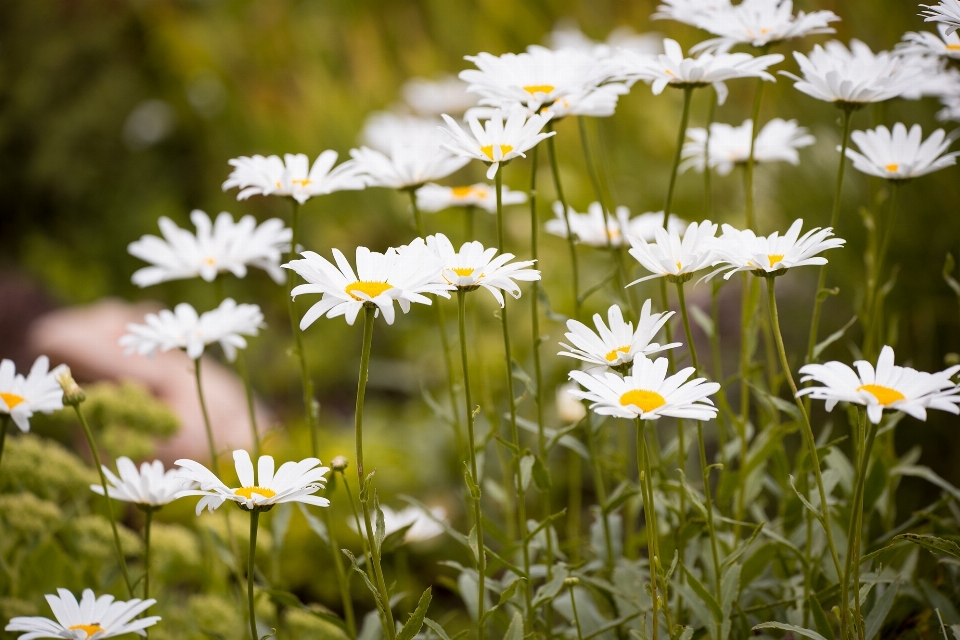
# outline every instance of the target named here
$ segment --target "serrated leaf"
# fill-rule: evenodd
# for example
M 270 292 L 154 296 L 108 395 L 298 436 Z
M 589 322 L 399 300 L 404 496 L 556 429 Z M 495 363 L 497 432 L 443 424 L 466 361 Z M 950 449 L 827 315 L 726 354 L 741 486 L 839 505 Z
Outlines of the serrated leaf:
M 938 555 L 948 555 L 960 559 L 960 547 L 955 542 L 948 540 L 929 534 L 922 534 L 906 533 L 895 536 L 893 540 L 904 540 L 918 545 Z
M 424 623 L 426 613 L 429 607 L 432 597 L 432 588 L 428 587 L 423 593 L 414 612 L 396 636 L 396 640 L 412 640 L 420 631 Z
M 815 640 L 827 640 L 822 635 L 815 631 L 797 626 L 778 622 L 768 622 L 755 625 L 752 629 L 754 630 L 765 629 L 777 629 L 791 632 Z

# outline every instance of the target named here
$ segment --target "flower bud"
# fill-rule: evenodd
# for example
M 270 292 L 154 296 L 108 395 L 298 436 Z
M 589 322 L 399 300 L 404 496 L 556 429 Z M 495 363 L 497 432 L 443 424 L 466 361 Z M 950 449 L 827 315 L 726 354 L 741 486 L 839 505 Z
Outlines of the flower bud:
M 575 576 L 571 576 L 564 579 L 564 585 L 568 587 L 572 587 L 580 585 L 580 579 Z
M 578 385 L 574 383 L 569 383 L 561 385 L 557 389 L 556 396 L 557 410 L 561 421 L 565 424 L 575 424 L 585 417 L 586 413 L 586 409 L 582 402 L 570 394 L 570 391 L 578 389 Z
M 331 469 L 336 472 L 343 472 L 347 469 L 348 465 L 348 459 L 344 456 L 340 455 L 333 458 L 331 462 Z
M 63 403 L 66 405 L 77 406 L 86 399 L 85 394 L 74 379 L 69 366 L 62 365 L 55 370 L 54 374 L 63 391 Z

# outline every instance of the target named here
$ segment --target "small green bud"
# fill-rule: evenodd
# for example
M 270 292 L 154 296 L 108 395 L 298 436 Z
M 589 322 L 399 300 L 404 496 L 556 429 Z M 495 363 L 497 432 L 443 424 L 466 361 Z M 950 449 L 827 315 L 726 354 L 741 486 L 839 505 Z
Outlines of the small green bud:
M 348 467 L 349 461 L 345 456 L 339 455 L 333 458 L 331 462 L 331 469 L 335 472 L 343 473 Z
M 580 579 L 575 576 L 571 576 L 564 579 L 564 585 L 568 587 L 574 587 L 580 585 Z
M 71 406 L 77 406 L 86 400 L 86 396 L 72 376 L 70 368 L 63 364 L 56 373 L 56 379 L 63 391 L 63 404 Z

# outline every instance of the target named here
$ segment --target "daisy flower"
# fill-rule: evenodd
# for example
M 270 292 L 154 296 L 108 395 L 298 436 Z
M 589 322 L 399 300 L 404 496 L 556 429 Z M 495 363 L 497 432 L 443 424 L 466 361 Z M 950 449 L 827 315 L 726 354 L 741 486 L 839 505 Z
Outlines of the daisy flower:
M 433 304 L 425 294 L 431 293 L 448 297 L 453 286 L 436 282 L 443 265 L 434 253 L 427 248 L 423 240 L 418 238 L 412 244 L 398 248 L 390 248 L 384 253 L 372 252 L 364 246 L 356 249 L 356 273 L 341 251 L 333 249 L 336 266 L 316 253 L 308 251 L 301 253 L 304 259 L 294 260 L 282 266 L 297 273 L 307 282 L 292 289 L 292 296 L 322 293 L 322 298 L 305 313 L 299 327 L 304 330 L 320 317 L 334 318 L 342 315 L 351 326 L 365 303 L 375 305 L 389 325 L 393 323 L 395 316 L 394 301 L 398 303 L 403 313 L 409 312 L 411 303 Z
M 354 162 L 348 161 L 334 168 L 338 155 L 336 151 L 328 150 L 320 154 L 311 168 L 306 154 L 285 154 L 283 159 L 275 155 L 267 157 L 259 155 L 232 159 L 228 162 L 234 168 L 222 186 L 224 191 L 235 187 L 241 189 L 237 200 L 244 200 L 253 195 L 274 195 L 290 197 L 302 204 L 312 197 L 344 190 L 359 190 L 366 186 Z
M 611 372 L 591 373 L 583 371 L 571 371 L 569 377 L 581 385 L 584 389 L 572 391 L 573 396 L 592 402 L 591 409 L 597 414 L 629 419 L 655 420 L 663 416 L 699 420 L 710 420 L 716 416 L 717 410 L 708 396 L 719 391 L 720 385 L 702 378 L 688 380 L 695 371 L 693 367 L 688 367 L 671 376 L 667 376 L 668 358 L 659 358 L 654 361 L 640 355 L 634 360 L 631 374 L 623 377 Z
M 509 263 L 515 256 L 509 252 L 496 256 L 498 248 L 485 248 L 477 241 L 463 243 L 458 253 L 444 234 L 437 234 L 426 238 L 427 246 L 434 252 L 441 264 L 440 280 L 459 289 L 473 290 L 481 286 L 492 294 L 502 308 L 504 300 L 501 290 L 519 299 L 521 292 L 515 281 L 540 281 L 540 272 L 529 268 L 536 262 L 532 260 Z
M 586 213 L 578 213 L 572 207 L 568 207 L 571 231 L 581 244 L 597 247 L 608 247 L 608 237 L 610 246 L 618 247 L 624 244 L 627 236 L 635 236 L 649 241 L 654 239 L 656 229 L 664 227 L 664 215 L 663 211 L 643 213 L 631 219 L 628 207 L 618 206 L 614 215 L 607 220 L 600 202 L 594 202 L 589 205 Z M 555 217 L 544 224 L 547 232 L 563 238 L 567 238 L 567 224 L 563 212 L 562 204 L 554 201 L 553 208 Z M 681 234 L 686 227 L 686 223 L 672 213 L 667 224 L 668 230 L 675 230 Z
M 134 503 L 144 508 L 159 508 L 173 501 L 180 491 L 194 487 L 194 483 L 179 476 L 179 471 L 175 469 L 164 470 L 162 461 L 143 462 L 138 470 L 135 464 L 127 457 L 121 457 L 116 460 L 119 477 L 112 472 L 105 464 L 101 467 L 110 484 L 107 489 L 110 498 L 117 500 Z M 100 495 L 104 495 L 104 488 L 99 484 L 90 485 L 91 490 Z
M 924 17 L 925 22 L 936 22 L 945 26 L 946 34 L 948 35 L 953 33 L 960 28 L 960 0 L 941 0 L 937 5 L 919 5 L 927 9 L 919 14 Z
M 16 617 L 11 619 L 5 630 L 13 632 L 26 632 L 18 638 L 22 640 L 31 640 L 37 638 L 53 638 L 75 640 L 97 640 L 132 633 L 145 636 L 143 629 L 154 625 L 162 619 L 158 616 L 136 618 L 157 601 L 153 599 L 143 600 L 116 601 L 112 595 L 103 595 L 98 598 L 91 589 L 85 589 L 79 602 L 69 589 L 57 589 L 58 595 L 45 595 L 56 620 L 38 616 Z
M 418 506 L 408 506 L 400 510 L 396 511 L 385 505 L 380 505 L 380 510 L 383 515 L 385 536 L 409 527 L 404 536 L 404 542 L 421 542 L 430 540 L 444 533 L 444 528 L 438 521 L 447 522 L 447 512 L 443 507 L 437 506 L 432 508 L 428 511 Z M 355 519 L 349 517 L 348 524 L 352 530 L 357 531 Z
M 824 386 L 804 388 L 798 392 L 798 396 L 808 395 L 815 400 L 824 400 L 826 410 L 830 411 L 841 401 L 865 406 L 870 421 L 875 424 L 879 423 L 884 410 L 900 411 L 920 420 L 926 420 L 926 408 L 932 408 L 958 414 L 960 410 L 956 405 L 960 401 L 955 383 L 951 379 L 960 369 L 960 364 L 934 374 L 894 365 L 894 349 L 884 345 L 875 367 L 863 360 L 854 362 L 856 371 L 844 363 L 833 361 L 822 364 L 809 364 L 800 368 L 801 382 L 813 381 Z
M 745 165 L 749 159 L 753 126 L 752 120 L 748 119 L 739 127 L 722 123 L 712 123 L 710 127 L 709 144 L 709 153 L 705 153 L 708 137 L 706 128 L 688 128 L 686 134 L 687 139 L 682 148 L 682 162 L 679 168 L 680 173 L 692 167 L 702 172 L 706 163 L 720 175 L 727 175 L 738 165 Z M 766 123 L 755 139 L 754 162 L 759 163 L 781 161 L 796 165 L 800 164 L 798 149 L 815 144 L 815 139 L 806 127 L 799 127 L 796 120 L 784 121 L 778 117 Z
M 757 275 L 780 275 L 787 269 L 802 266 L 827 264 L 827 259 L 818 255 L 825 250 L 842 247 L 845 243 L 844 239 L 834 237 L 832 228 L 814 228 L 800 236 L 803 219 L 797 219 L 782 237 L 777 231 L 767 236 L 758 236 L 751 230 L 739 230 L 727 224 L 723 224 L 723 234 L 714 245 L 715 257 L 719 268 L 708 277 L 724 272 L 726 280 L 738 271 L 750 271 Z
M 794 88 L 816 99 L 855 107 L 874 102 L 880 102 L 899 96 L 916 82 L 917 75 L 911 64 L 905 64 L 902 58 L 886 51 L 875 53 L 863 42 L 853 39 L 848 50 L 840 41 L 830 41 L 824 46 L 816 45 L 809 56 L 794 51 L 794 56 L 800 67 L 802 78 L 783 70 L 781 74 L 795 80 Z
M 629 93 L 630 89 L 625 83 L 609 83 L 559 98 L 549 105 L 541 107 L 540 112 L 552 116 L 555 120 L 568 116 L 605 117 L 611 117 L 615 112 L 620 96 Z
M 441 147 L 447 138 L 440 132 L 439 120 L 386 113 L 377 113 L 370 117 L 364 127 L 363 138 L 367 146 L 351 150 L 350 154 L 356 165 L 356 170 L 365 180 L 368 186 L 392 188 L 400 190 L 420 187 L 426 182 L 445 178 L 468 163 L 470 159 L 454 155 Z
M 583 403 L 571 394 L 579 389 L 578 385 L 574 382 L 567 382 L 556 387 L 556 405 L 558 417 L 566 425 L 576 424 L 586 416 L 586 408 Z
M 951 121 L 960 122 L 960 95 L 955 96 L 946 96 L 941 99 L 941 104 L 945 107 L 936 114 L 937 119 L 941 121 Z
M 664 54 L 656 56 L 646 56 L 623 50 L 618 57 L 619 67 L 618 77 L 634 82 L 640 80 L 650 83 L 653 94 L 658 96 L 668 85 L 679 88 L 700 87 L 712 84 L 716 91 L 718 104 L 723 104 L 728 94 L 724 81 L 737 78 L 756 77 L 772 82 L 776 79 L 766 71 L 767 67 L 783 61 L 784 57 L 779 54 L 771 54 L 755 57 L 746 53 L 706 52 L 692 58 L 685 58 L 682 49 L 676 40 L 664 39 Z
M 436 117 L 443 113 L 454 114 L 463 114 L 469 109 L 477 105 L 477 96 L 467 91 L 467 83 L 453 76 L 448 76 L 435 80 L 420 78 L 414 78 L 407 81 L 400 90 L 405 103 L 415 113 L 422 116 L 432 116 Z
M 922 140 L 922 131 L 920 125 L 913 125 L 908 132 L 904 124 L 898 123 L 893 126 L 892 132 L 882 125 L 872 130 L 852 132 L 851 139 L 861 151 L 858 152 L 848 148 L 845 155 L 853 161 L 853 167 L 864 173 L 889 180 L 902 181 L 925 175 L 956 164 L 956 157 L 960 152 L 945 153 L 955 139 L 954 135 L 947 136 L 943 129 L 937 129 L 926 140 Z
M 668 19 L 698 27 L 711 20 L 718 11 L 730 8 L 730 0 L 664 0 L 663 4 L 657 5 L 656 12 L 651 16 L 655 20 Z
M 620 308 L 616 304 L 610 307 L 607 314 L 609 325 L 605 324 L 600 314 L 595 314 L 593 318 L 596 332 L 577 320 L 568 320 L 566 338 L 573 346 L 563 343 L 559 344 L 570 351 L 561 351 L 558 355 L 575 358 L 591 364 L 616 368 L 633 362 L 637 355 L 648 356 L 655 353 L 680 346 L 681 342 L 661 345 L 653 341 L 665 323 L 674 315 L 673 311 L 651 314 L 651 302 L 648 298 L 643 305 L 636 331 L 634 331 L 633 323 L 624 321 Z
M 693 50 L 728 50 L 739 43 L 758 47 L 768 47 L 776 43 L 809 35 L 836 33 L 828 24 L 841 20 L 834 12 L 826 10 L 815 11 L 808 13 L 800 11 L 794 16 L 792 0 L 745 0 L 737 5 L 726 5 L 708 14 L 702 14 L 698 26 L 720 37 L 699 43 Z
M 212 512 L 228 500 L 235 502 L 244 509 L 265 511 L 280 503 L 297 502 L 322 507 L 330 506 L 329 499 L 312 494 L 325 487 L 328 467 L 323 467 L 317 458 L 307 458 L 299 462 L 286 462 L 275 471 L 275 463 L 272 456 L 264 455 L 258 458 L 256 477 L 250 455 L 244 450 L 235 450 L 233 456 L 240 487 L 230 488 L 202 464 L 188 459 L 180 459 L 175 462 L 180 468 L 179 474 L 182 479 L 197 483 L 200 489 L 187 489 L 179 492 L 175 497 L 203 496 L 197 505 L 196 514 L 200 515 L 204 508 Z
M 654 242 L 648 243 L 643 237 L 629 236 L 632 247 L 629 252 L 642 266 L 653 274 L 629 283 L 633 284 L 660 277 L 666 277 L 682 281 L 688 280 L 693 273 L 712 264 L 715 259 L 714 250 L 718 225 L 707 220 L 700 223 L 692 222 L 681 235 L 677 230 L 656 229 Z
M 451 207 L 467 207 L 472 206 L 481 208 L 492 214 L 496 213 L 496 191 L 492 186 L 486 183 L 479 183 L 468 186 L 447 187 L 432 183 L 428 183 L 416 191 L 418 207 L 423 211 L 434 213 Z M 501 195 L 502 206 L 524 204 L 527 200 L 527 193 L 519 191 L 513 191 L 503 185 Z
M 128 245 L 128 253 L 152 265 L 134 272 L 132 282 L 142 288 L 166 281 L 199 277 L 210 283 L 221 273 L 228 272 L 240 278 L 245 277 L 248 265 L 263 269 L 278 283 L 284 283 L 285 275 L 279 265 L 281 254 L 289 249 L 292 233 L 279 218 L 273 218 L 258 225 L 253 217 L 248 215 L 235 222 L 229 213 L 221 212 L 213 224 L 205 212 L 196 209 L 189 215 L 196 229 L 196 234 L 181 228 L 167 217 L 161 217 L 158 222 L 163 238 L 147 235 Z
M 469 133 L 464 130 L 447 114 L 442 115 L 448 127 L 442 130 L 448 135 L 447 143 L 442 146 L 452 153 L 464 157 L 480 160 L 490 165 L 486 175 L 487 179 L 493 179 L 501 162 L 507 162 L 517 157 L 525 157 L 524 152 L 534 147 L 542 140 L 555 134 L 555 132 L 542 132 L 543 127 L 549 119 L 549 115 L 534 114 L 528 118 L 522 110 L 512 110 L 504 124 L 503 112 L 497 108 L 482 127 L 476 117 L 468 118 Z
M 631 28 L 627 26 L 618 27 L 611 31 L 606 40 L 602 42 L 595 41 L 583 33 L 574 21 L 561 21 L 547 37 L 551 48 L 556 50 L 567 49 L 574 49 L 591 55 L 598 60 L 603 60 L 612 57 L 620 48 L 650 55 L 656 55 L 662 52 L 662 37 L 654 33 L 648 33 L 638 34 Z
M 909 32 L 904 35 L 901 42 L 895 46 L 895 52 L 904 55 L 917 55 L 960 60 L 960 35 L 954 31 L 948 32 L 948 27 L 942 23 L 937 25 L 939 35 L 929 32 Z
M 17 373 L 14 362 L 6 358 L 0 362 L 0 415 L 7 414 L 22 432 L 28 432 L 30 428 L 29 419 L 37 412 L 48 414 L 63 408 L 63 391 L 58 380 L 58 375 L 64 365 L 49 371 L 49 359 L 45 356 L 40 356 L 35 361 L 27 377 Z
M 247 343 L 243 336 L 256 336 L 263 325 L 263 315 L 258 305 L 250 304 L 237 304 L 234 300 L 227 298 L 216 309 L 200 314 L 188 303 L 178 304 L 173 311 L 163 310 L 156 314 L 146 314 L 144 326 L 132 323 L 127 325 L 128 334 L 121 337 L 119 343 L 125 350 L 127 355 L 134 353 L 151 357 L 158 351 L 164 352 L 176 348 L 184 349 L 190 358 L 196 360 L 202 355 L 206 346 L 215 343 L 219 343 L 229 361 L 234 362 L 237 348 L 246 348 Z

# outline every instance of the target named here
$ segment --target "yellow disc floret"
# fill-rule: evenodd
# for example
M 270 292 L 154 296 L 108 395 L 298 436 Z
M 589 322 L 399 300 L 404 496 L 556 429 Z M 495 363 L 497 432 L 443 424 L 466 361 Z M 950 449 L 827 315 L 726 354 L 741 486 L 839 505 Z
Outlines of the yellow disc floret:
M 888 164 L 883 167 L 888 171 L 888 172 L 893 173 L 897 172 L 899 168 L 899 164 L 893 163 L 892 164 Z
M 905 400 L 905 395 L 894 389 L 880 385 L 872 384 L 866 384 L 857 388 L 857 391 L 865 391 L 874 396 L 881 405 L 886 406 L 898 401 Z
M 610 362 L 613 362 L 618 359 L 620 353 L 628 354 L 630 350 L 631 346 L 622 346 L 613 350 L 606 354 L 605 359 Z
M 493 151 L 493 145 L 485 145 L 480 148 L 481 152 L 488 157 L 491 161 L 494 160 Z M 501 158 L 505 156 L 512 151 L 513 147 L 510 145 L 499 145 L 500 150 L 501 154 Z
M 0 399 L 2 399 L 8 408 L 9 410 L 13 410 L 16 406 L 24 402 L 24 398 L 20 396 L 10 393 L 0 392 Z
M 68 630 L 81 630 L 85 632 L 88 638 L 99 632 L 104 632 L 105 630 L 100 625 L 96 623 L 90 624 L 81 624 L 70 626 Z
M 657 392 L 646 390 L 631 390 L 620 396 L 620 405 L 625 406 L 634 405 L 640 408 L 642 412 L 648 413 L 657 409 L 666 404 L 666 400 Z
M 355 299 L 359 301 L 364 301 L 366 300 L 353 292 L 360 292 L 367 295 L 370 298 L 374 298 L 393 288 L 393 286 L 386 282 L 366 281 L 357 281 L 347 285 L 344 290 Z
M 538 93 L 549 93 L 553 91 L 555 87 L 552 85 L 528 85 L 523 87 L 523 89 L 532 95 Z
M 254 486 L 255 487 L 243 487 L 239 488 L 234 491 L 235 495 L 241 496 L 251 501 L 253 494 L 257 494 L 265 498 L 271 498 L 276 496 L 276 492 L 272 489 Z
M 769 265 L 771 268 L 777 263 L 783 260 L 785 254 L 770 254 L 766 257 L 768 257 Z

